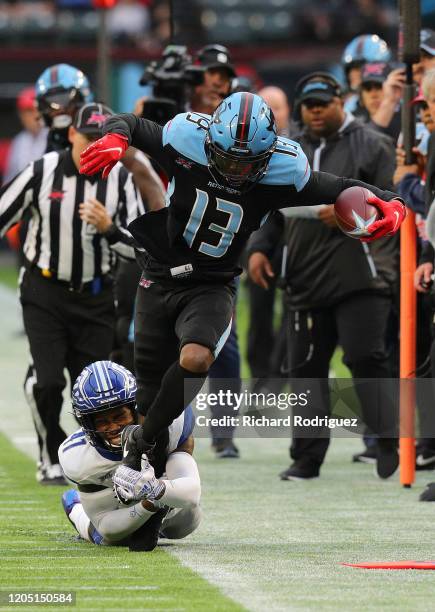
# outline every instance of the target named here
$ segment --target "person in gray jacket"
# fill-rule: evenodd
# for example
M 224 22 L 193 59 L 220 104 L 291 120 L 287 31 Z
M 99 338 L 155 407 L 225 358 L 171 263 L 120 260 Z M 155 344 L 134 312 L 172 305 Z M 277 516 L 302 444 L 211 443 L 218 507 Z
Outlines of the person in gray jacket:
M 286 280 L 289 323 L 289 357 L 290 377 L 294 379 L 310 379 L 311 390 L 310 415 L 305 407 L 303 416 L 326 416 L 330 414 L 330 397 L 328 379 L 331 358 L 338 344 L 344 349 L 343 361 L 350 369 L 354 378 L 387 379 L 391 377 L 390 362 L 385 340 L 398 278 L 398 242 L 395 237 L 382 239 L 370 244 L 350 239 L 337 228 L 333 205 L 287 209 L 290 216 L 280 225 L 286 236 Z M 296 92 L 296 106 L 300 113 L 303 126 L 302 132 L 294 136 L 300 143 L 314 169 L 363 180 L 384 189 L 391 188 L 395 163 L 395 153 L 390 139 L 370 129 L 343 110 L 343 98 L 339 83 L 328 73 L 312 73 L 299 82 Z M 381 406 L 378 397 L 378 384 L 357 384 L 356 389 L 365 422 L 371 431 L 384 435 L 378 442 L 377 474 L 386 479 L 397 469 L 398 461 L 393 404 L 384 395 Z M 294 430 L 290 454 L 294 463 L 279 476 L 284 480 L 317 478 L 329 444 L 329 428 Z M 268 256 L 279 238 L 279 224 L 268 222 L 251 237 L 249 248 L 249 269 L 252 280 L 265 288 L 272 273 Z

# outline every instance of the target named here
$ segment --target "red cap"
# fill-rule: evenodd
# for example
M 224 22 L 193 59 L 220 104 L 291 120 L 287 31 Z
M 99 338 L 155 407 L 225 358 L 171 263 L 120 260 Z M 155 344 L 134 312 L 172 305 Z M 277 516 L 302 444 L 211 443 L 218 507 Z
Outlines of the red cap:
M 34 87 L 28 87 L 21 91 L 17 98 L 17 106 L 18 110 L 24 110 L 35 109 L 35 91 Z

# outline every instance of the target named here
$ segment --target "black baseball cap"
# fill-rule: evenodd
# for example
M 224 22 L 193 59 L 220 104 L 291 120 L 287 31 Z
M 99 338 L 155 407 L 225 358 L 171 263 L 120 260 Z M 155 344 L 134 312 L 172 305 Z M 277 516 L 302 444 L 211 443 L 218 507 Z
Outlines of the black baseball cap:
M 385 81 L 387 76 L 389 72 L 389 65 L 384 62 L 376 62 L 372 63 L 368 63 L 363 66 L 361 74 L 361 85 L 364 85 L 366 83 L 376 83 L 381 84 Z
M 430 55 L 435 56 L 435 31 L 431 29 L 427 28 L 420 31 L 420 49 Z
M 198 51 L 196 59 L 196 63 L 205 68 L 208 69 L 218 68 L 226 70 L 230 77 L 231 78 L 236 77 L 236 73 L 229 50 L 222 45 L 214 44 L 212 45 L 207 45 Z
M 340 96 L 341 93 L 333 83 L 325 81 L 320 78 L 314 78 L 303 84 L 297 98 L 297 103 L 302 103 L 308 99 L 329 102 L 335 97 Z
M 102 136 L 102 129 L 104 124 L 108 117 L 114 114 L 110 108 L 101 103 L 89 103 L 80 107 L 75 117 L 74 126 L 77 131 L 86 135 L 100 137 Z

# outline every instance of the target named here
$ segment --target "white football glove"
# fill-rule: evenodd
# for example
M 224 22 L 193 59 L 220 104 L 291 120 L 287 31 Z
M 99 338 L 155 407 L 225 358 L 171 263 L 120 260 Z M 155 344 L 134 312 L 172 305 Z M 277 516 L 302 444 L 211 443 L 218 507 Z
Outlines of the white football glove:
M 149 463 L 145 455 L 142 455 L 141 468 L 140 472 L 132 469 L 124 465 L 119 466 L 115 472 L 113 477 L 114 489 L 116 496 L 121 503 L 126 504 L 132 501 L 140 501 L 146 499 L 152 502 L 164 492 L 166 484 L 155 477 L 154 469 Z

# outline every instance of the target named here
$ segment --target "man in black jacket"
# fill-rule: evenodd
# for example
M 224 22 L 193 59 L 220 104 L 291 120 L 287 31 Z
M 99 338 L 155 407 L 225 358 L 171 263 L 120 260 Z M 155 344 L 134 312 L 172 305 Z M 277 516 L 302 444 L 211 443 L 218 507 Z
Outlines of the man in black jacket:
M 344 361 L 355 378 L 387 378 L 391 376 L 385 338 L 398 271 L 398 247 L 396 238 L 385 238 L 369 245 L 356 240 L 349 240 L 336 226 L 333 206 L 289 208 L 291 216 L 286 222 L 287 264 L 286 275 L 289 313 L 289 361 L 291 378 L 312 379 L 312 404 L 316 414 L 325 416 L 330 413 L 328 379 L 330 361 L 338 343 L 344 348 Z M 334 78 L 322 73 L 315 73 L 302 81 L 297 94 L 297 103 L 300 107 L 303 129 L 295 138 L 301 145 L 313 169 L 361 179 L 384 189 L 390 188 L 394 169 L 394 149 L 386 137 L 369 129 L 344 111 L 340 87 Z M 294 435 L 290 453 L 294 463 L 280 475 L 283 480 L 317 478 L 329 444 L 329 430 L 325 428 L 314 433 L 305 430 Z M 276 226 L 268 223 L 251 238 L 249 267 L 252 280 L 264 286 L 270 269 L 267 254 L 277 241 Z M 356 387 L 366 422 L 379 432 L 379 417 L 388 422 L 385 404 L 377 411 L 376 384 Z M 398 464 L 396 439 L 380 440 L 377 461 L 378 475 L 385 478 L 394 472 Z

